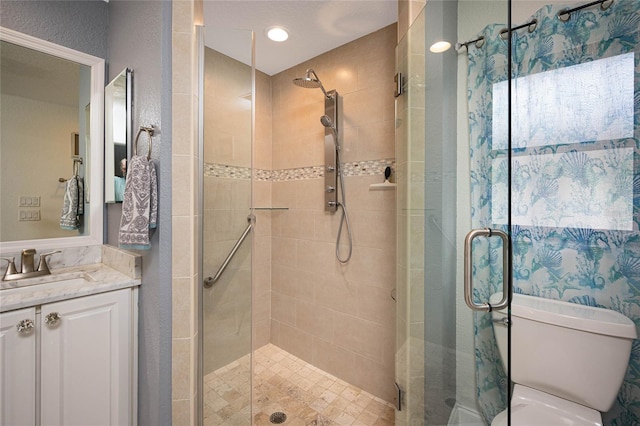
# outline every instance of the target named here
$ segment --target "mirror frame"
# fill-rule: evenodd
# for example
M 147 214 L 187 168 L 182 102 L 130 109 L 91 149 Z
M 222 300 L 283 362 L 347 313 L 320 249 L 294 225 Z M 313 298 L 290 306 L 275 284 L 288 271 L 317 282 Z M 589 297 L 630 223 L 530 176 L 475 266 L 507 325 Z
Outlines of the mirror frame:
M 119 77 L 125 77 L 125 82 L 125 154 L 127 162 L 131 159 L 132 133 L 133 129 L 132 112 L 133 70 L 129 68 L 125 68 L 110 82 L 105 87 L 105 108 L 108 102 L 108 89 Z M 115 196 L 111 197 L 107 189 L 111 187 L 106 183 L 110 180 L 113 181 L 114 177 L 107 167 L 107 161 L 112 161 L 112 158 L 108 158 L 107 154 L 113 153 L 113 150 L 108 148 L 109 144 L 114 145 L 113 141 L 108 139 L 107 127 L 113 124 L 109 122 L 108 118 L 113 116 L 105 109 L 105 163 L 104 168 L 105 173 L 104 178 L 104 202 L 108 204 L 122 204 L 122 200 L 119 201 L 115 200 Z
M 89 179 L 88 206 L 84 214 L 90 218 L 85 235 L 80 236 L 0 242 L 0 254 L 7 253 L 14 253 L 26 248 L 45 249 L 102 245 L 104 240 L 103 225 L 103 219 L 104 206 L 103 202 L 104 126 L 104 94 L 105 60 L 88 54 L 9 29 L 0 26 L 0 40 L 88 66 L 91 70 L 90 149 Z

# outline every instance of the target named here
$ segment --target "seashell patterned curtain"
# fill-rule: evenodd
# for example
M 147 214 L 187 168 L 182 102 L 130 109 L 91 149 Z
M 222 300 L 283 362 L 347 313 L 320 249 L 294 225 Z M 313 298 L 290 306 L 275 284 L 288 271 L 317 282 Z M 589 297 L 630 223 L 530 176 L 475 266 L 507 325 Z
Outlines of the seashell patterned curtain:
M 512 77 L 507 79 L 508 43 L 499 34 L 505 24 L 488 25 L 478 36 L 485 36 L 482 47 L 469 45 L 467 90 L 469 115 L 472 221 L 472 228 L 490 227 L 510 231 L 513 252 L 512 267 L 514 292 L 617 310 L 640 324 L 640 0 L 615 0 L 605 11 L 597 5 L 573 12 L 567 22 L 557 17 L 566 6 L 548 5 L 538 10 L 528 21 L 537 23 L 512 32 Z M 495 415 L 506 407 L 508 386 L 493 336 L 490 314 L 475 313 L 474 325 L 478 405 L 488 425 Z M 613 409 L 603 416 L 607 425 L 640 424 L 640 343 L 635 341 L 628 371 Z M 474 242 L 474 279 L 477 302 L 484 301 L 501 288 L 502 274 L 499 241 L 489 240 Z M 508 122 L 512 125 L 511 163 L 509 168 Z M 510 118 L 507 83 L 512 87 Z M 511 201 L 507 197 L 511 183 Z

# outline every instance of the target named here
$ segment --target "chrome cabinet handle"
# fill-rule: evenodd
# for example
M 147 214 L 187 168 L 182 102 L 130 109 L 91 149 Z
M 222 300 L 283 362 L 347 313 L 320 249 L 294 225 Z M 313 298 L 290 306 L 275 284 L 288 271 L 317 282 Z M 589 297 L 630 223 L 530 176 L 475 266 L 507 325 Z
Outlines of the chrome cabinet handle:
M 465 238 L 464 253 L 464 292 L 465 302 L 469 308 L 475 311 L 487 311 L 503 309 L 508 306 L 510 297 L 509 292 L 509 248 L 510 242 L 508 234 L 502 231 L 488 228 L 484 229 L 476 229 L 469 232 Z M 489 237 L 498 236 L 502 239 L 503 245 L 503 295 L 501 300 L 498 304 L 491 305 L 487 302 L 478 304 L 473 301 L 473 283 L 472 260 L 472 242 L 477 236 Z
M 57 312 L 51 312 L 45 316 L 44 322 L 50 327 L 56 326 L 59 322 L 60 322 L 61 318 L 60 314 Z
M 23 335 L 27 335 L 31 333 L 35 328 L 35 325 L 33 320 L 29 319 L 26 319 L 19 322 L 16 327 L 17 329 L 18 334 Z

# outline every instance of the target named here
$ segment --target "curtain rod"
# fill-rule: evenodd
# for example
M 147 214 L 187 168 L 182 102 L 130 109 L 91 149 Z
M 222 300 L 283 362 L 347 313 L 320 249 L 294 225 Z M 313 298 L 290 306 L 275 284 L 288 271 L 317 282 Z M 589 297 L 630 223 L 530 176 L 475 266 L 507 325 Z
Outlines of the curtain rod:
M 502 39 L 506 39 L 509 32 L 519 30 L 517 29 L 527 28 L 530 33 L 536 29 L 538 20 L 534 19 L 527 23 L 511 28 L 510 30 L 507 28 L 502 29 L 499 34 Z M 455 47 L 457 51 L 458 50 L 463 47 L 468 48 L 469 45 L 475 43 L 476 48 L 480 48 L 484 45 L 485 37 L 483 36 L 478 37 L 478 38 L 461 43 L 456 43 Z
M 485 36 L 481 36 L 477 38 L 476 39 L 467 41 L 463 43 L 456 43 L 455 47 L 456 51 L 463 47 L 468 48 L 468 45 L 475 43 L 475 47 L 480 48 L 484 44 Z
M 509 28 L 505 28 L 500 31 L 499 35 L 502 39 L 506 39 L 509 33 L 523 28 L 527 28 L 529 33 L 531 33 L 536 30 L 537 24 L 537 19 L 534 19 L 529 22 L 514 27 L 510 29 Z
M 614 0 L 597 0 L 592 2 L 579 6 L 572 8 L 567 8 L 559 11 L 557 15 L 559 20 L 565 22 L 570 21 L 571 13 L 587 8 L 597 5 L 600 5 L 601 10 L 606 10 L 613 4 Z
M 570 21 L 571 13 L 597 5 L 600 5 L 601 10 L 607 10 L 614 2 L 614 0 L 597 0 L 586 4 L 572 8 L 567 8 L 563 9 L 557 13 L 557 18 L 563 22 Z M 527 23 L 514 27 L 510 30 L 507 28 L 502 29 L 499 34 L 502 39 L 506 39 L 510 31 L 515 31 L 524 28 L 528 28 L 529 33 L 535 31 L 537 24 L 537 20 L 535 19 Z M 469 45 L 475 43 L 476 48 L 481 48 L 484 44 L 485 37 L 483 36 L 462 43 L 457 42 L 454 49 L 459 50 L 463 47 L 468 48 Z

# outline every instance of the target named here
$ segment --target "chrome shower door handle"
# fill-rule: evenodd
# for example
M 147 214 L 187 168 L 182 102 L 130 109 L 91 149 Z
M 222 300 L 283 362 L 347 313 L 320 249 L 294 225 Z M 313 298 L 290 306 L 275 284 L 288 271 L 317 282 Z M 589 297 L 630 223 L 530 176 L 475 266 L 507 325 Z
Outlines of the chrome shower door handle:
M 509 246 L 510 242 L 508 234 L 502 231 L 486 228 L 472 230 L 468 233 L 465 239 L 464 252 L 464 294 L 465 302 L 469 308 L 475 311 L 489 311 L 503 309 L 508 306 L 509 298 Z M 473 300 L 472 242 L 475 238 L 481 236 L 489 238 L 495 235 L 502 239 L 503 251 L 503 296 L 499 303 L 490 306 L 489 302 L 477 304 Z

